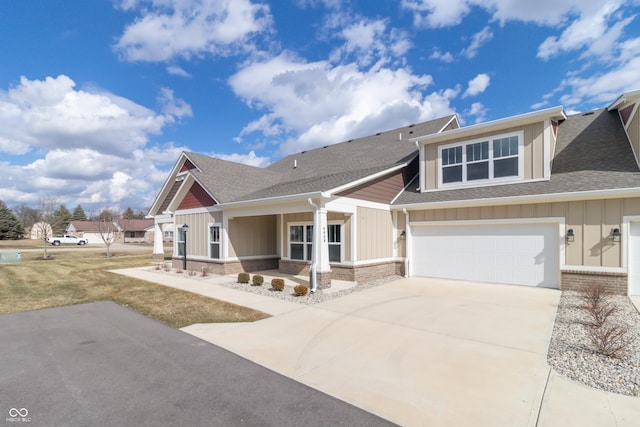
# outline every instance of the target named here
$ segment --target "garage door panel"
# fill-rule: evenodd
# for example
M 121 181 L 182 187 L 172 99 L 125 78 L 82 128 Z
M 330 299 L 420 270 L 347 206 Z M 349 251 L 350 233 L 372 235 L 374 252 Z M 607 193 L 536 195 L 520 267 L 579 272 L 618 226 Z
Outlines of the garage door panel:
M 558 224 L 510 224 L 506 225 L 414 226 L 412 230 L 412 274 L 433 277 L 535 286 L 558 287 L 559 279 Z

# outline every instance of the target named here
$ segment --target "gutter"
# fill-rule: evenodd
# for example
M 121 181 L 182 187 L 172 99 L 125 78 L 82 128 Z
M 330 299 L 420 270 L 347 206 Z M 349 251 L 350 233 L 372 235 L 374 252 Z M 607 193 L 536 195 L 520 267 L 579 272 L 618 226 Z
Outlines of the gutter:
M 306 198 L 317 197 L 328 198 L 330 197 L 326 192 L 320 191 L 315 192 L 305 193 L 291 195 L 271 197 L 267 198 L 249 200 L 245 201 L 230 202 L 226 203 L 222 203 L 218 205 L 221 208 L 228 208 L 241 207 L 250 205 L 263 204 L 272 204 L 284 201 L 291 201 L 300 200 Z

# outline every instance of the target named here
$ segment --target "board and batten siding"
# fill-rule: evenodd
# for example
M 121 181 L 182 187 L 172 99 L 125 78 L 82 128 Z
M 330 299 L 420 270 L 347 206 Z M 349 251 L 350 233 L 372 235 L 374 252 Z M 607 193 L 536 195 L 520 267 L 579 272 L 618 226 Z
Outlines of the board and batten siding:
M 357 210 L 357 260 L 359 261 L 389 258 L 393 256 L 393 226 L 392 211 L 363 207 L 358 207 Z
M 228 219 L 228 233 L 229 243 L 228 245 L 229 257 L 235 257 L 268 256 L 277 254 L 277 215 L 265 215 L 263 216 L 240 217 Z
M 445 142 L 434 144 L 427 144 L 425 147 L 425 160 L 426 190 L 433 190 L 438 188 L 438 174 L 439 168 L 438 147 L 454 143 L 493 137 L 493 136 L 523 131 L 524 159 L 524 180 L 539 179 L 544 178 L 544 122 L 539 122 L 530 125 L 483 133 L 476 135 L 452 139 Z
M 189 227 L 187 234 L 187 256 L 191 255 L 193 256 L 208 257 L 208 232 L 209 234 L 208 225 L 211 223 L 222 223 L 222 212 L 206 212 L 208 213 L 175 214 L 175 220 L 176 228 L 173 242 L 177 242 L 178 238 L 178 227 L 183 224 L 187 224 Z
M 623 216 L 640 215 L 640 198 L 619 198 L 613 199 L 511 205 L 410 211 L 410 222 L 495 220 L 508 219 L 561 217 L 565 219 L 566 229 L 574 229 L 575 241 L 566 244 L 564 264 L 574 266 L 615 267 L 621 267 L 621 243 L 612 243 L 612 229 L 621 227 Z

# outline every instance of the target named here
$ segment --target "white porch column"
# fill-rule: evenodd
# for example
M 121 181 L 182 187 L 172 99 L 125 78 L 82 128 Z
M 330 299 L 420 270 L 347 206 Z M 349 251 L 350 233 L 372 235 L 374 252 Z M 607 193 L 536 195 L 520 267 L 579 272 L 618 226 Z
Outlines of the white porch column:
M 157 219 L 154 219 L 154 243 L 152 259 L 155 261 L 160 261 L 164 260 L 163 234 L 162 225 Z
M 316 221 L 314 221 L 314 231 L 317 233 L 313 245 L 316 258 L 317 273 L 329 272 L 331 271 L 329 263 L 328 233 L 327 220 L 327 211 L 322 201 L 317 212 Z

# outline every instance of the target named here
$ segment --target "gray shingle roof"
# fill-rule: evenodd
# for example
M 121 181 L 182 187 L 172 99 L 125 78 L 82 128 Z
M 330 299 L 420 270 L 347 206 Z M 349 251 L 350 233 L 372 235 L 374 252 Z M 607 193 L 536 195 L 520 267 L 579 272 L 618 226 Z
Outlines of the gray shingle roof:
M 415 143 L 409 142 L 409 138 L 439 132 L 454 116 L 448 116 L 426 122 L 392 130 L 373 135 L 290 155 L 264 168 L 259 168 L 213 158 L 192 153 L 187 153 L 189 158 L 204 172 L 192 171 L 194 175 L 220 203 L 236 202 L 330 190 L 376 173 L 407 162 L 417 155 Z M 297 165 L 294 169 L 294 160 Z
M 605 108 L 589 113 L 572 115 L 559 125 L 555 156 L 553 160 L 550 181 L 545 181 L 429 192 L 421 193 L 415 191 L 417 185 L 412 185 L 395 201 L 394 205 L 475 200 L 490 198 L 503 198 L 519 196 L 538 195 L 640 187 L 640 173 L 628 140 L 616 111 L 609 112 Z

